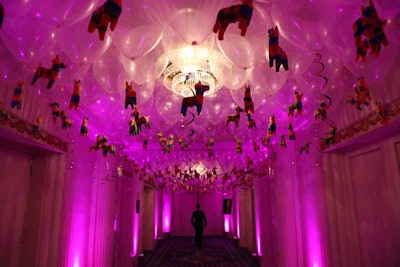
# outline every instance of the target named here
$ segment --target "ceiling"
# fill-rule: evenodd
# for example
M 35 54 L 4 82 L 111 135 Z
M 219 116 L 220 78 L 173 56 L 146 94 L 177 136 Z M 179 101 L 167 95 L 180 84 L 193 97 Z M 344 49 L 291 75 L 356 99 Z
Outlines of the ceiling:
M 269 116 L 273 114 L 279 123 L 277 134 L 271 141 L 272 147 L 278 147 L 280 134 L 287 135 L 287 123 L 292 123 L 297 134 L 308 129 L 314 121 L 314 111 L 322 100 L 332 99 L 330 110 L 334 110 L 347 94 L 351 94 L 356 77 L 363 75 L 371 81 L 382 79 L 395 60 L 400 42 L 400 1 L 374 0 L 380 18 L 388 20 L 384 30 L 391 44 L 383 48 L 378 60 L 367 54 L 367 62 L 355 61 L 355 51 L 352 24 L 361 15 L 360 6 L 367 1 L 324 0 L 318 1 L 305 0 L 255 1 L 253 15 L 245 36 L 241 36 L 237 23 L 229 25 L 223 40 L 219 40 L 212 30 L 218 11 L 222 8 L 239 3 L 239 1 L 204 1 L 170 0 L 123 1 L 122 11 L 114 31 L 107 30 L 104 40 L 99 40 L 98 32 L 88 33 L 88 27 L 92 12 L 104 2 L 97 0 L 78 1 L 12 0 L 2 0 L 6 12 L 0 35 L 0 73 L 4 87 L 14 86 L 21 78 L 39 97 L 47 99 L 49 103 L 57 101 L 62 109 L 68 110 L 74 80 L 81 80 L 82 93 L 79 109 L 68 111 L 75 124 L 80 124 L 82 117 L 89 117 L 90 135 L 94 141 L 95 134 L 108 135 L 110 143 L 121 145 L 128 157 L 139 160 L 136 154 L 140 153 L 140 160 L 158 162 L 186 160 L 195 162 L 206 159 L 210 168 L 218 161 L 227 166 L 239 157 L 242 165 L 246 167 L 248 155 L 262 161 L 270 158 L 272 149 L 261 145 L 262 139 L 267 136 Z M 213 66 L 213 72 L 223 84 L 222 88 L 214 94 L 205 97 L 200 116 L 192 106 L 185 117 L 180 113 L 182 97 L 165 88 L 162 73 L 168 63 L 175 59 L 171 50 L 203 46 L 217 53 L 231 67 L 222 69 Z M 144 128 L 139 135 L 129 135 L 129 122 L 132 109 L 124 107 L 125 81 L 132 82 L 137 94 L 137 104 L 143 116 L 149 116 L 151 128 Z M 289 71 L 282 68 L 277 73 L 274 67 L 269 67 L 267 30 L 277 25 L 280 31 L 279 44 L 289 58 Z M 68 67 L 62 70 L 52 89 L 46 89 L 47 81 L 40 80 L 34 85 L 30 85 L 32 74 L 38 64 L 48 68 L 57 54 Z M 234 113 L 237 105 L 244 107 L 244 92 L 246 83 L 250 85 L 255 111 L 251 116 L 256 122 L 256 128 L 248 128 L 245 114 L 242 112 L 237 129 L 233 123 L 225 125 L 226 116 Z M 304 93 L 302 114 L 288 117 L 288 107 L 295 102 L 294 92 Z M 162 151 L 157 134 L 161 132 L 166 139 L 173 135 L 175 142 L 174 152 Z M 244 152 L 238 156 L 235 144 L 235 137 L 242 139 Z M 215 139 L 212 158 L 205 146 L 211 136 Z M 178 137 L 189 146 L 182 150 L 179 146 Z M 142 145 L 145 138 L 149 140 L 147 151 L 143 150 Z M 261 147 L 260 152 L 254 151 L 253 141 Z

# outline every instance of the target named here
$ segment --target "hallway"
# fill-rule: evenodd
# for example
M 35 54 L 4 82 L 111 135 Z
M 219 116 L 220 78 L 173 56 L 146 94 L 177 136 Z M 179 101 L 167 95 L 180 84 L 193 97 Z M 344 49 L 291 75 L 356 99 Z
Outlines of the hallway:
M 182 266 L 187 267 L 193 266 L 200 267 L 256 267 L 260 265 L 256 257 L 253 257 L 248 249 L 240 248 L 235 240 L 222 237 L 204 237 L 203 242 L 203 248 L 200 250 L 194 246 L 194 239 L 191 237 L 171 237 L 159 240 L 156 246 L 153 250 L 144 253 L 144 256 L 140 258 L 138 267 L 178 267 Z

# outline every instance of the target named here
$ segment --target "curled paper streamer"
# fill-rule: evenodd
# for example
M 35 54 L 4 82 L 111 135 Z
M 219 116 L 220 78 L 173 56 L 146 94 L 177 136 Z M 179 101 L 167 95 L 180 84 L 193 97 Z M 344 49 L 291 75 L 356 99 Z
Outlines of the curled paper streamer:
M 322 73 L 324 71 L 325 67 L 324 63 L 322 61 L 322 54 L 321 54 L 317 52 L 314 55 L 317 57 L 314 60 L 314 62 L 320 65 L 321 65 L 321 70 L 315 75 L 317 76 L 323 79 L 324 79 L 324 84 L 321 89 L 322 91 L 325 88 L 328 83 L 328 78 L 320 73 Z

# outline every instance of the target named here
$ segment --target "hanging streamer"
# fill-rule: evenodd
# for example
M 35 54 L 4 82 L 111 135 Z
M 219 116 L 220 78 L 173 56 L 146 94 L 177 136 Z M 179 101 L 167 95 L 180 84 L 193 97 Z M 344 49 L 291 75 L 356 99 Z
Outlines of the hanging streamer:
M 186 136 L 188 139 L 189 140 L 188 145 L 191 145 L 193 142 L 193 136 L 195 132 L 194 131 L 192 128 L 189 128 L 189 134 Z M 191 111 L 188 112 L 191 114 L 191 118 L 190 120 L 186 125 L 187 127 L 191 125 L 194 122 L 195 118 L 195 114 Z
M 325 67 L 324 63 L 322 61 L 322 54 L 320 54 L 317 50 L 316 53 L 313 55 L 317 57 L 314 60 L 314 62 L 320 65 L 321 65 L 321 69 L 316 75 L 324 80 L 324 84 L 320 90 L 322 91 L 326 86 L 328 83 L 328 78 L 326 76 L 322 75 L 323 70 L 324 72 Z

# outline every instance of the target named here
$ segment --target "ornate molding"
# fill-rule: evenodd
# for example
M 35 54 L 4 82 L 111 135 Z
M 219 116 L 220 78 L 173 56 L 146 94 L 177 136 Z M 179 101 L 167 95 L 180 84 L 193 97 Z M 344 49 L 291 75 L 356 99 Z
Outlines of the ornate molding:
M 375 111 L 368 114 L 362 118 L 352 123 L 348 126 L 344 128 L 337 131 L 334 138 L 334 144 L 331 145 L 336 145 L 344 141 L 352 138 L 361 133 L 370 131 L 374 128 L 381 127 L 377 125 L 380 123 L 382 124 L 381 116 L 379 115 L 377 111 Z M 398 98 L 389 103 L 384 106 L 384 108 L 387 112 L 388 119 L 390 122 L 390 119 L 398 116 L 400 112 L 400 98 Z M 329 148 L 323 140 L 321 143 L 322 150 Z
M 7 112 L 8 117 L 8 121 L 1 120 L 1 123 L 5 126 L 9 127 L 24 135 L 32 137 L 38 141 L 40 141 L 63 152 L 68 152 L 68 143 L 65 141 L 41 129 L 37 135 L 32 131 L 33 123 L 29 122 L 18 116 L 14 114 Z

